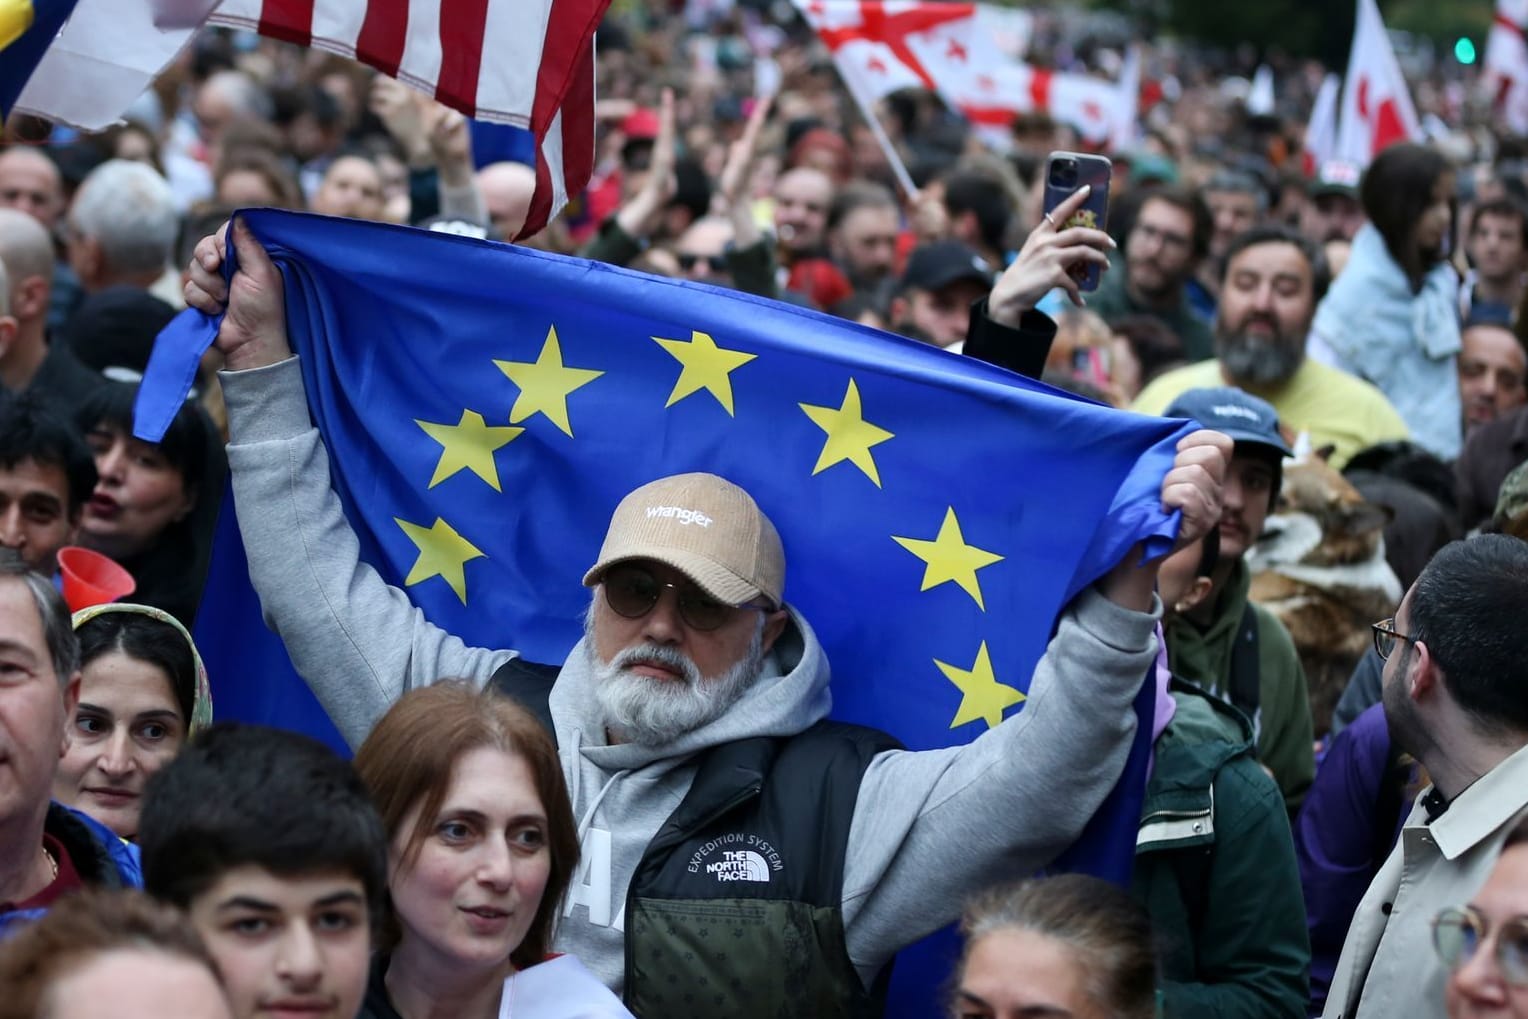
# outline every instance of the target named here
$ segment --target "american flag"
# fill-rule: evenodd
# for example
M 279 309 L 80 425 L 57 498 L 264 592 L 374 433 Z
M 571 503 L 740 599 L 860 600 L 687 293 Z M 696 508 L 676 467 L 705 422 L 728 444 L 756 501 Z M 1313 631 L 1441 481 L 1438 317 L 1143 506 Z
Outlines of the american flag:
M 594 32 L 610 0 L 225 0 L 212 11 L 208 21 L 355 58 L 477 119 L 512 124 L 533 132 L 537 142 L 537 187 L 523 234 L 538 232 L 588 180 L 593 168 Z M 155 24 L 165 0 L 82 0 L 24 90 L 16 108 L 92 130 L 109 126 L 190 39 L 195 28 Z

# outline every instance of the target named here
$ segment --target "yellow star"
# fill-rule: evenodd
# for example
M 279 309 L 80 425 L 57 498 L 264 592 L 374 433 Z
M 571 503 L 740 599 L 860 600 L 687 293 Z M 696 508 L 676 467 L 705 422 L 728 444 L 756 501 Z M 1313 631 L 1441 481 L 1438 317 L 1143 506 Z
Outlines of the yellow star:
M 21 36 L 31 25 L 34 19 L 33 4 L 24 0 L 0 0 L 0 50 L 4 49 Z
M 496 491 L 502 492 L 494 457 L 494 453 L 524 432 L 523 428 L 510 426 L 496 427 L 487 426 L 482 415 L 470 410 L 464 410 L 458 425 L 434 423 L 416 419 L 416 424 L 443 447 L 441 454 L 428 487 L 432 488 L 464 468 L 472 471 Z
M 894 540 L 927 564 L 920 591 L 924 591 L 943 583 L 953 581 L 970 594 L 981 609 L 986 610 L 976 574 L 977 570 L 1002 560 L 1004 557 L 965 543 L 955 512 L 951 506 L 937 535 L 932 541 L 892 536 Z
M 754 359 L 756 355 L 719 347 L 709 334 L 693 330 L 691 341 L 651 337 L 683 365 L 683 369 L 664 407 L 670 407 L 682 399 L 703 389 L 709 391 L 729 414 L 734 416 L 734 405 L 729 373 Z
M 600 371 L 565 367 L 556 330 L 552 326 L 536 362 L 517 362 L 498 360 L 493 361 L 521 390 L 510 413 L 510 424 L 517 424 L 538 412 L 542 413 L 568 436 L 572 436 L 567 409 L 567 398 L 574 391 L 604 374 Z
M 842 405 L 837 409 L 801 403 L 800 407 L 813 422 L 827 433 L 827 439 L 812 472 L 814 476 L 836 463 L 847 460 L 859 468 L 877 487 L 881 487 L 878 470 L 870 451 L 871 447 L 894 437 L 893 433 L 864 420 L 860 395 L 855 382 L 851 377 Z
M 466 602 L 464 567 L 467 561 L 486 556 L 439 517 L 429 529 L 396 517 L 393 519 L 419 550 L 419 555 L 404 582 L 405 586 L 411 586 L 438 575 L 446 581 L 465 606 Z
M 949 728 L 953 729 L 977 719 L 984 719 L 989 729 L 1002 723 L 1004 710 L 1025 700 L 1025 695 L 1013 687 L 997 682 L 994 675 L 987 646 L 983 640 L 971 670 L 964 670 L 935 659 L 935 664 L 962 693 L 962 701 Z

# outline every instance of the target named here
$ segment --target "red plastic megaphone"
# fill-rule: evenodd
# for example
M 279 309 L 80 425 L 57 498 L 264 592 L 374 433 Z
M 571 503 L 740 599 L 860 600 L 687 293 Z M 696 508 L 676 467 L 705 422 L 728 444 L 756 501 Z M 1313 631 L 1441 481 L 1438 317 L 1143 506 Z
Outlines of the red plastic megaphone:
M 122 567 L 107 556 L 82 547 L 68 546 L 59 550 L 57 557 L 62 579 L 62 593 L 72 613 L 85 608 L 118 600 L 132 593 L 136 587 L 135 579 Z

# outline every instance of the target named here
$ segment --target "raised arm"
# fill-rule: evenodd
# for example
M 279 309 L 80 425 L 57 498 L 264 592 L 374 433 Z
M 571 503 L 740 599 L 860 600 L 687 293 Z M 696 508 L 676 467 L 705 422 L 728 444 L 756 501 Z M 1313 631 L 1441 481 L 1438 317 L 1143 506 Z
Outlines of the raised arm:
M 513 652 L 474 649 L 429 622 L 405 596 L 359 559 L 359 546 L 331 486 L 327 452 L 309 418 L 299 365 L 287 343 L 281 275 L 241 221 L 233 226 L 240 268 L 229 287 L 222 280 L 223 244 L 221 236 L 205 238 L 197 247 L 186 295 L 191 306 L 213 313 L 228 305 L 217 341 L 228 365 L 221 375 L 232 436 L 228 450 L 237 512 L 252 579 L 268 623 L 282 639 L 294 663 L 349 743 L 357 746 L 380 715 L 404 690 L 445 677 L 468 677 L 483 683 Z
M 1132 549 L 1112 571 L 1069 606 L 1034 674 L 1024 709 L 966 746 L 921 752 L 893 751 L 878 756 L 866 772 L 855 807 L 845 868 L 844 909 L 850 958 L 868 983 L 895 951 L 954 920 L 967 896 L 991 883 L 1032 874 L 1073 843 L 1121 774 L 1135 729 L 1134 700 L 1154 660 L 1160 604 L 1153 595 L 1159 561 L 1141 565 L 1139 549 Z M 1185 438 L 1163 485 L 1163 505 L 1184 511 L 1178 547 L 1198 541 L 1220 518 L 1220 490 L 1232 446 L 1226 436 L 1201 430 Z

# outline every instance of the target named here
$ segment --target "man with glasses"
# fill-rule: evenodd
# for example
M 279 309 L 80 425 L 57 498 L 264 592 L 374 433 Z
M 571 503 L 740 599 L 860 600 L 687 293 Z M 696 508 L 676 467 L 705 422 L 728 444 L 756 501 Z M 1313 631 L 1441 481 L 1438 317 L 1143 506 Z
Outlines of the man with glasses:
M 1442 908 L 1470 901 L 1485 882 L 1510 831 L 1528 815 L 1528 628 L 1523 625 L 1524 606 L 1528 606 L 1528 543 L 1506 535 L 1483 535 L 1443 547 L 1408 591 L 1395 618 L 1375 625 L 1376 649 L 1385 660 L 1382 701 L 1393 742 L 1417 759 L 1433 782 L 1418 797 L 1395 848 L 1375 878 L 1354 916 L 1326 1004 L 1325 1017 L 1387 1017 L 1437 1013 L 1448 973 L 1429 950 L 1433 919 Z
M 203 310 L 228 303 L 218 338 L 232 435 L 229 456 L 241 518 L 275 524 L 283 541 L 248 540 L 251 574 L 269 621 L 341 732 L 355 745 L 403 690 L 453 675 L 493 683 L 538 713 L 555 734 L 581 839 L 582 859 L 567 896 L 555 949 L 575 954 L 640 1015 L 878 1015 L 886 965 L 894 952 L 955 919 L 964 898 L 994 880 L 1035 872 L 1073 842 L 1118 779 L 1134 729 L 1133 700 L 1154 660 L 1157 564 L 1130 553 L 1065 611 L 1031 682 L 1027 709 L 964 746 L 921 753 L 901 751 L 883 733 L 830 722 L 829 662 L 809 623 L 785 601 L 785 557 L 777 531 L 746 491 L 712 474 L 660 478 L 631 492 L 615 509 L 600 552 L 582 581 L 593 590 L 582 639 L 559 668 L 529 666 L 509 651 L 472 648 L 431 624 L 364 562 L 332 488 L 323 443 L 309 418 L 300 369 L 288 346 L 278 272 L 243 224 L 234 225 L 240 265 L 230 287 L 219 275 L 220 247 L 211 237 L 200 244 L 187 295 Z M 1163 485 L 1163 505 L 1184 510 L 1179 546 L 1199 541 L 1217 519 L 1230 439 L 1202 431 L 1184 440 Z M 874 604 L 860 607 L 868 627 L 876 625 Z
M 1152 192 L 1144 201 L 1125 240 L 1123 266 L 1115 265 L 1104 277 L 1097 292 L 1088 297 L 1088 306 L 1110 322 L 1128 315 L 1145 314 L 1160 320 L 1180 339 L 1186 360 L 1195 362 L 1211 358 L 1215 347 L 1207 322 L 1195 314 L 1188 300 L 1187 285 L 1208 253 L 1215 225 L 1209 208 L 1197 193 L 1174 186 Z

